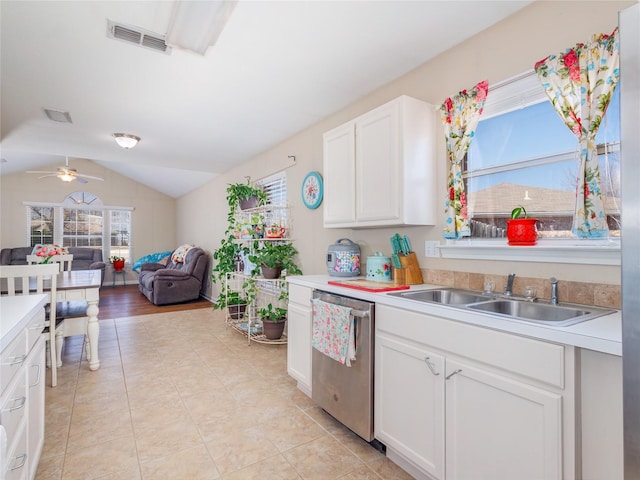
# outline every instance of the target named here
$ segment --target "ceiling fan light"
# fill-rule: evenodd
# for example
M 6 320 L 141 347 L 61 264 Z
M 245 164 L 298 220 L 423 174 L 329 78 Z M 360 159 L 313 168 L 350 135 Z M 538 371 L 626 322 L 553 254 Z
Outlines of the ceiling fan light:
M 140 137 L 131 134 L 119 133 L 114 133 L 113 136 L 118 144 L 123 148 L 130 149 L 134 147 L 141 139 Z
M 74 180 L 74 176 L 67 172 L 61 174 L 60 175 L 59 173 L 58 178 L 65 182 L 70 182 Z

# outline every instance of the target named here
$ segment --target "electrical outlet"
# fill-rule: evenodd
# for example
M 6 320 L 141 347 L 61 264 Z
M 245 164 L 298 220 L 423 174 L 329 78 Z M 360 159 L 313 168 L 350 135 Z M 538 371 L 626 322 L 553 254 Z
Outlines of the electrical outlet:
M 438 241 L 425 241 L 425 257 L 433 258 L 437 258 L 440 256 L 439 252 L 439 248 L 440 242 Z

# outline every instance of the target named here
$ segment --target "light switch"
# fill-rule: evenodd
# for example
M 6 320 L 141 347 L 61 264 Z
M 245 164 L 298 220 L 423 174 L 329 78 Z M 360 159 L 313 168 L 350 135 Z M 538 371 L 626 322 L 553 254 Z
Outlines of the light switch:
M 425 241 L 425 256 L 428 257 L 433 258 L 437 258 L 440 256 L 439 252 L 439 248 L 440 242 L 438 241 Z

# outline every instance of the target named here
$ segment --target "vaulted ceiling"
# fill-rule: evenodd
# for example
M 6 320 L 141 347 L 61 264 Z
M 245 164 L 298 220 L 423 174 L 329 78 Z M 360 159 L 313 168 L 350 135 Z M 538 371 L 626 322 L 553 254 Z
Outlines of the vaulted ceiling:
M 108 37 L 107 22 L 111 20 L 165 35 L 175 1 L 0 1 L 1 41 L 1 174 L 64 164 L 64 157 L 88 159 L 176 198 L 273 146 L 526 6 L 531 1 L 361 1 L 253 1 L 239 0 L 216 44 L 201 55 L 174 47 L 169 55 Z M 143 138 L 136 147 L 128 151 L 115 144 L 112 133 L 127 132 Z M 44 107 L 69 112 L 73 123 L 53 122 L 46 117 Z

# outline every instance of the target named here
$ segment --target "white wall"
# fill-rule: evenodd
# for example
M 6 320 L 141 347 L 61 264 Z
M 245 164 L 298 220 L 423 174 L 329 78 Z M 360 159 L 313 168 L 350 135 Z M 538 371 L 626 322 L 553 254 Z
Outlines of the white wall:
M 75 182 L 63 182 L 54 177 L 42 179 L 38 179 L 38 175 L 19 173 L 0 176 L 0 223 L 1 227 L 0 240 L 0 248 L 6 248 L 27 246 L 27 217 L 23 201 L 61 203 L 71 193 L 78 191 L 88 191 L 101 199 L 104 205 L 128 207 L 134 207 L 132 214 L 132 237 L 133 243 L 132 256 L 133 260 L 149 253 L 170 250 L 176 247 L 176 200 L 120 174 L 87 160 L 73 159 L 72 166 L 83 173 L 104 178 L 103 182 L 90 180 L 86 185 Z M 33 169 L 35 170 L 52 170 L 50 165 Z M 110 285 L 110 278 L 108 274 L 105 283 Z M 136 275 L 130 275 L 129 280 L 134 281 Z
M 503 274 L 514 271 L 520 276 L 539 277 L 555 276 L 563 280 L 620 284 L 620 268 L 608 266 L 565 265 L 541 263 L 513 263 L 501 261 L 469 261 L 425 258 L 421 247 L 425 240 L 441 240 L 443 218 L 436 227 L 419 227 L 355 230 L 349 229 L 324 229 L 322 225 L 322 207 L 312 211 L 305 208 L 300 197 L 300 185 L 307 172 L 314 170 L 322 173 L 322 133 L 404 93 L 439 106 L 446 98 L 487 78 L 490 85 L 533 68 L 534 63 L 552 53 L 558 53 L 578 42 L 586 42 L 595 33 L 609 33 L 617 26 L 617 12 L 634 2 L 628 1 L 547 2 L 539 1 L 427 63 L 300 133 L 195 191 L 179 199 L 177 203 L 178 225 L 178 242 L 196 242 L 212 252 L 218 245 L 226 226 L 227 208 L 224 191 L 227 184 L 243 181 L 246 174 L 255 180 L 276 172 L 288 164 L 287 155 L 296 155 L 296 163 L 288 169 L 288 196 L 293 209 L 293 236 L 300 255 L 303 272 L 307 274 L 325 273 L 324 257 L 328 246 L 343 236 L 360 243 L 363 258 L 377 250 L 390 253 L 389 238 L 396 231 L 409 235 L 419 255 L 421 267 L 447 270 Z M 446 163 L 443 132 L 439 129 L 437 171 L 439 205 L 445 203 Z

